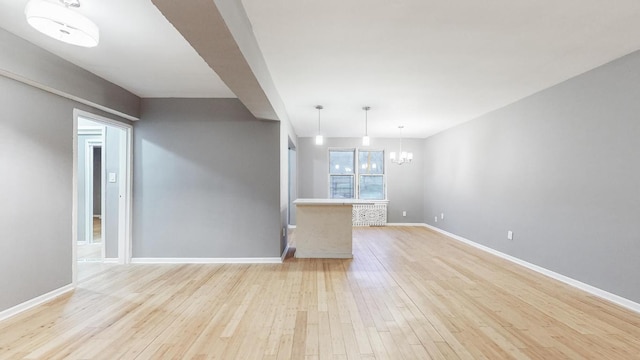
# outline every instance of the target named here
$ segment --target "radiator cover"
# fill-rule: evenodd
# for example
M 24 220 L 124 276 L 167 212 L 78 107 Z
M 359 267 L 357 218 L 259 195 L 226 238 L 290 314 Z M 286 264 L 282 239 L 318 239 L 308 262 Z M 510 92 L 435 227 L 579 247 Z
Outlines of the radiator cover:
M 352 222 L 353 226 L 385 226 L 387 222 L 387 202 L 374 202 L 366 204 L 354 204 L 352 212 Z

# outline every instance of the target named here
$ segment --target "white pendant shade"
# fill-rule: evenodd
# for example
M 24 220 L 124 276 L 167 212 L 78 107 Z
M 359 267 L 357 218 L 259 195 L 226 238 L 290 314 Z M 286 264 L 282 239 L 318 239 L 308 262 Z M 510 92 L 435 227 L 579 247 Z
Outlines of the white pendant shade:
M 25 13 L 27 21 L 32 27 L 46 35 L 63 42 L 84 47 L 94 47 L 98 45 L 99 41 L 99 29 L 93 22 L 81 14 L 61 4 L 58 4 L 43 0 L 30 0 L 25 9 Z
M 315 144 L 318 145 L 323 145 L 323 137 L 320 132 L 320 113 L 323 108 L 323 106 L 322 105 L 318 105 L 315 107 L 318 111 L 318 133 L 315 138 Z
M 362 141 L 362 145 L 365 146 L 369 146 L 370 144 L 370 137 L 366 135 L 364 137 L 363 135 Z

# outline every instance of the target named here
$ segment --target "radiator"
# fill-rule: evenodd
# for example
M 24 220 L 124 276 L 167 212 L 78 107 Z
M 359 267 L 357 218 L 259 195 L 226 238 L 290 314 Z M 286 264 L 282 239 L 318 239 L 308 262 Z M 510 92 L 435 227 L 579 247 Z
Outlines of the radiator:
M 352 221 L 353 226 L 384 226 L 387 222 L 387 202 L 383 203 L 357 204 L 353 204 Z

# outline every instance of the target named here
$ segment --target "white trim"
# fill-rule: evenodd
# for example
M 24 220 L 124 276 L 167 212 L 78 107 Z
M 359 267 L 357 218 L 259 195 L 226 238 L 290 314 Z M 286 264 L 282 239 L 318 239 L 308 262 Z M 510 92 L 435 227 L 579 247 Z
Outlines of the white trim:
M 283 252 L 281 256 L 280 262 L 284 262 L 285 259 L 288 252 L 290 248 L 289 243 L 287 243 Z
M 74 108 L 73 115 L 72 152 L 72 224 L 71 241 L 72 263 L 72 284 L 74 287 L 77 283 L 77 257 L 78 235 L 78 159 L 78 117 Z
M 132 189 L 133 185 L 133 127 L 129 127 L 125 129 L 127 142 L 126 155 L 127 153 L 126 164 L 126 173 L 125 204 L 124 204 L 126 212 L 125 223 L 125 235 L 126 251 L 123 255 L 125 263 L 130 263 L 133 255 L 133 236 L 132 225 L 133 221 L 132 217 L 133 197 L 133 193 Z
M 118 262 L 118 258 L 104 258 L 102 262 L 108 264 L 117 264 Z
M 22 303 L 0 312 L 0 321 L 2 321 L 21 313 L 55 298 L 68 292 L 73 291 L 75 287 L 73 283 L 72 283 L 32 299 Z
M 423 227 L 427 224 L 421 223 L 386 223 L 385 227 L 386 226 L 418 226 Z
M 295 256 L 297 258 L 309 258 L 332 259 L 349 259 L 353 258 L 353 253 L 333 253 L 327 252 L 301 251 L 297 248 Z
M 79 126 L 78 129 L 78 135 L 91 136 L 100 136 L 102 137 L 104 129 L 104 127 L 102 126 Z
M 296 225 L 293 225 L 289 224 L 288 227 L 289 230 L 294 229 L 296 229 Z
M 282 259 L 279 257 L 271 257 L 261 258 L 255 257 L 257 258 L 132 258 L 130 263 L 137 264 L 261 264 L 266 263 L 271 264 L 282 263 Z
M 453 239 L 461 242 L 524 267 L 556 280 L 618 305 L 640 314 L 640 304 L 615 294 L 606 291 L 558 273 L 509 255 L 459 236 L 427 224 L 416 224 L 416 226 L 423 226 L 447 236 Z

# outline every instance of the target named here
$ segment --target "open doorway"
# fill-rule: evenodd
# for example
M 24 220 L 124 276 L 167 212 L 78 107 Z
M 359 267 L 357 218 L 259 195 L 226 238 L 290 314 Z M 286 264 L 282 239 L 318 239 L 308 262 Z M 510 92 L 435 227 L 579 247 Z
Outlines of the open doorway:
M 77 164 L 78 189 L 77 193 L 78 221 L 77 262 L 105 262 L 105 241 L 103 241 L 103 216 L 104 211 L 103 200 L 105 196 L 105 187 L 103 183 L 105 162 L 103 148 L 106 135 L 106 126 L 80 117 L 78 124 L 77 137 L 78 141 Z
M 132 126 L 78 110 L 74 114 L 74 168 L 75 172 L 74 181 L 74 216 L 73 267 L 74 281 L 83 279 L 103 270 L 110 263 L 126 263 L 130 262 L 131 244 L 130 240 L 131 188 L 131 140 Z

